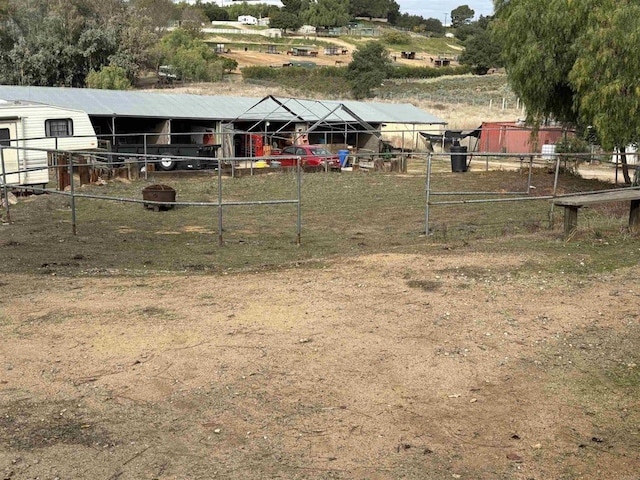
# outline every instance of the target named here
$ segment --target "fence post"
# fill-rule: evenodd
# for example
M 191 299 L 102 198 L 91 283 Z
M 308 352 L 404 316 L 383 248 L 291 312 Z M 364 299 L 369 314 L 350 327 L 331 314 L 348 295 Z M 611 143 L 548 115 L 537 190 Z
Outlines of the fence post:
M 145 180 L 148 180 L 148 173 L 149 165 L 148 167 L 147 147 L 147 134 L 145 133 L 143 138 L 144 142 L 144 164 L 145 176 Z M 137 162 L 136 164 L 136 168 L 139 168 Z
M 54 140 L 54 143 L 55 151 L 53 154 L 52 162 L 54 169 L 54 174 L 55 182 L 58 186 L 60 183 L 59 184 L 58 152 L 58 137 L 56 136 Z
M 429 153 L 427 159 L 427 166 L 426 189 L 426 193 L 425 216 L 425 236 L 429 236 L 429 210 L 431 182 L 432 155 L 433 154 Z
M 301 175 L 302 171 L 301 164 L 301 157 L 297 157 L 297 226 L 296 245 L 301 245 Z
M 405 130 L 402 130 L 402 145 L 401 150 L 402 148 L 401 154 L 401 158 L 404 159 L 405 153 Z
M 77 234 L 76 210 L 75 199 L 75 189 L 74 174 L 73 165 L 74 159 L 72 155 L 69 155 L 68 167 L 70 180 L 69 178 L 71 197 L 71 215 L 72 229 L 72 233 L 75 237 Z
M 556 165 L 554 181 L 553 192 L 553 196 L 555 199 L 557 192 L 557 188 L 559 175 L 560 163 L 560 155 L 556 155 Z M 552 200 L 549 215 L 549 229 L 553 229 L 554 219 L 554 204 Z
M 217 172 L 218 190 L 218 245 L 223 247 L 223 218 L 222 195 L 222 174 L 221 162 L 219 158 Z
M 5 166 L 4 149 L 5 147 L 0 145 L 0 160 L 2 168 L 2 182 L 3 194 L 6 210 L 7 219 L 7 223 L 11 224 L 10 209 L 10 205 L 8 195 L 6 173 Z

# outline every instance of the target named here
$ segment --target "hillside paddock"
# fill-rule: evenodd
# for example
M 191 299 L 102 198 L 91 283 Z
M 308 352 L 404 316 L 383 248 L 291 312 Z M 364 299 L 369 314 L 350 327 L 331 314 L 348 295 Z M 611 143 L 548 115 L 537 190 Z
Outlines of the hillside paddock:
M 580 232 L 569 242 L 563 242 L 560 214 L 549 230 L 547 202 L 441 207 L 433 210 L 434 233 L 424 236 L 424 176 L 356 173 L 307 175 L 303 179 L 303 243 L 296 247 L 294 207 L 225 208 L 225 246 L 216 245 L 216 210 L 181 207 L 158 213 L 133 204 L 78 199 L 78 236 L 71 236 L 68 199 L 51 195 L 23 197 L 11 210 L 13 223 L 1 225 L 0 248 L 0 474 L 7 479 L 399 479 L 636 479 L 640 468 L 640 289 L 637 278 L 640 238 L 625 229 L 629 205 L 598 206 L 580 215 Z M 224 180 L 225 199 L 289 198 L 296 185 L 292 174 L 275 174 Z M 520 189 L 527 176 L 517 171 L 442 173 L 433 178 L 441 189 Z M 218 193 L 212 176 L 164 177 L 177 191 L 178 200 L 213 200 Z M 147 183 L 110 182 L 83 191 L 137 199 Z M 568 175 L 561 178 L 562 191 L 602 189 L 603 183 Z M 547 194 L 554 177 L 543 170 L 534 172 L 535 194 Z

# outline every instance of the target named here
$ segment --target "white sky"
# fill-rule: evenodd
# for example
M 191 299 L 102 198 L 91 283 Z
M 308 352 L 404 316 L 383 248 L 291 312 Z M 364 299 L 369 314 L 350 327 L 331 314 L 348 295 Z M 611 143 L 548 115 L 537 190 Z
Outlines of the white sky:
M 401 13 L 407 13 L 415 15 L 419 15 L 425 18 L 434 18 L 438 19 L 444 23 L 446 14 L 446 23 L 450 23 L 450 12 L 461 5 L 468 5 L 475 13 L 476 20 L 481 15 L 487 16 L 493 14 L 493 0 L 395 0 L 400 6 Z

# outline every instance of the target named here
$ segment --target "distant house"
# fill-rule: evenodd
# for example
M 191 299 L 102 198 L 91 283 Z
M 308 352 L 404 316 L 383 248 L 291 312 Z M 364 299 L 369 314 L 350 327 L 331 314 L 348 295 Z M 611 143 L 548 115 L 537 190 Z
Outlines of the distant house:
M 244 25 L 258 25 L 258 20 L 257 18 L 250 15 L 240 15 L 242 16 L 238 16 L 238 22 Z
M 311 25 L 303 25 L 298 31 L 298 33 L 306 35 L 311 34 L 315 34 L 316 32 L 316 27 Z
M 356 17 L 355 20 L 366 21 L 382 23 L 388 23 L 388 19 L 384 17 L 368 17 L 364 16 L 366 17 Z

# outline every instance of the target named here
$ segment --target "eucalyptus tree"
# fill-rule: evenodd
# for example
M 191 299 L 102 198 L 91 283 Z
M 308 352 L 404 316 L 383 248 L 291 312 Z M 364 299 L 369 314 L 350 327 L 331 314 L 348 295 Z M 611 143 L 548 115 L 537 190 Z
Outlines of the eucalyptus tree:
M 575 89 L 577 106 L 581 121 L 594 126 L 604 147 L 608 149 L 617 148 L 622 154 L 623 167 L 626 167 L 625 146 L 640 141 L 640 54 L 638 50 L 640 46 L 640 2 L 627 0 L 603 0 L 593 5 L 584 29 L 577 43 L 578 56 L 568 77 Z M 629 184 L 630 178 L 627 168 L 622 168 L 625 179 Z M 634 183 L 638 184 L 640 174 L 636 169 Z
M 316 0 L 309 3 L 308 8 L 302 12 L 301 17 L 305 23 L 318 27 L 334 27 L 345 26 L 349 21 L 350 17 L 348 5 L 348 0 Z
M 370 41 L 354 52 L 352 61 L 348 64 L 346 76 L 350 84 L 353 96 L 357 99 L 365 98 L 372 96 L 372 90 L 380 85 L 387 77 L 392 67 L 392 63 L 388 52 L 383 44 L 377 41 Z
M 454 28 L 466 24 L 470 23 L 473 18 L 476 12 L 467 5 L 461 5 L 451 11 L 451 23 Z
M 380 18 L 388 18 L 389 14 L 399 11 L 399 7 L 395 0 L 349 0 L 348 4 L 350 13 L 353 17 L 364 16 Z
M 640 5 L 638 0 L 551 0 L 547 2 L 536 0 L 495 0 L 496 19 L 493 30 L 503 48 L 503 56 L 511 85 L 526 107 L 529 121 L 536 125 L 549 118 L 584 128 L 590 125 L 595 128 L 605 148 L 617 148 L 624 153 L 626 145 L 640 141 L 640 83 L 637 78 L 640 67 L 640 56 L 637 49 L 640 44 Z M 622 156 L 624 177 L 627 183 L 631 182 L 625 156 Z

